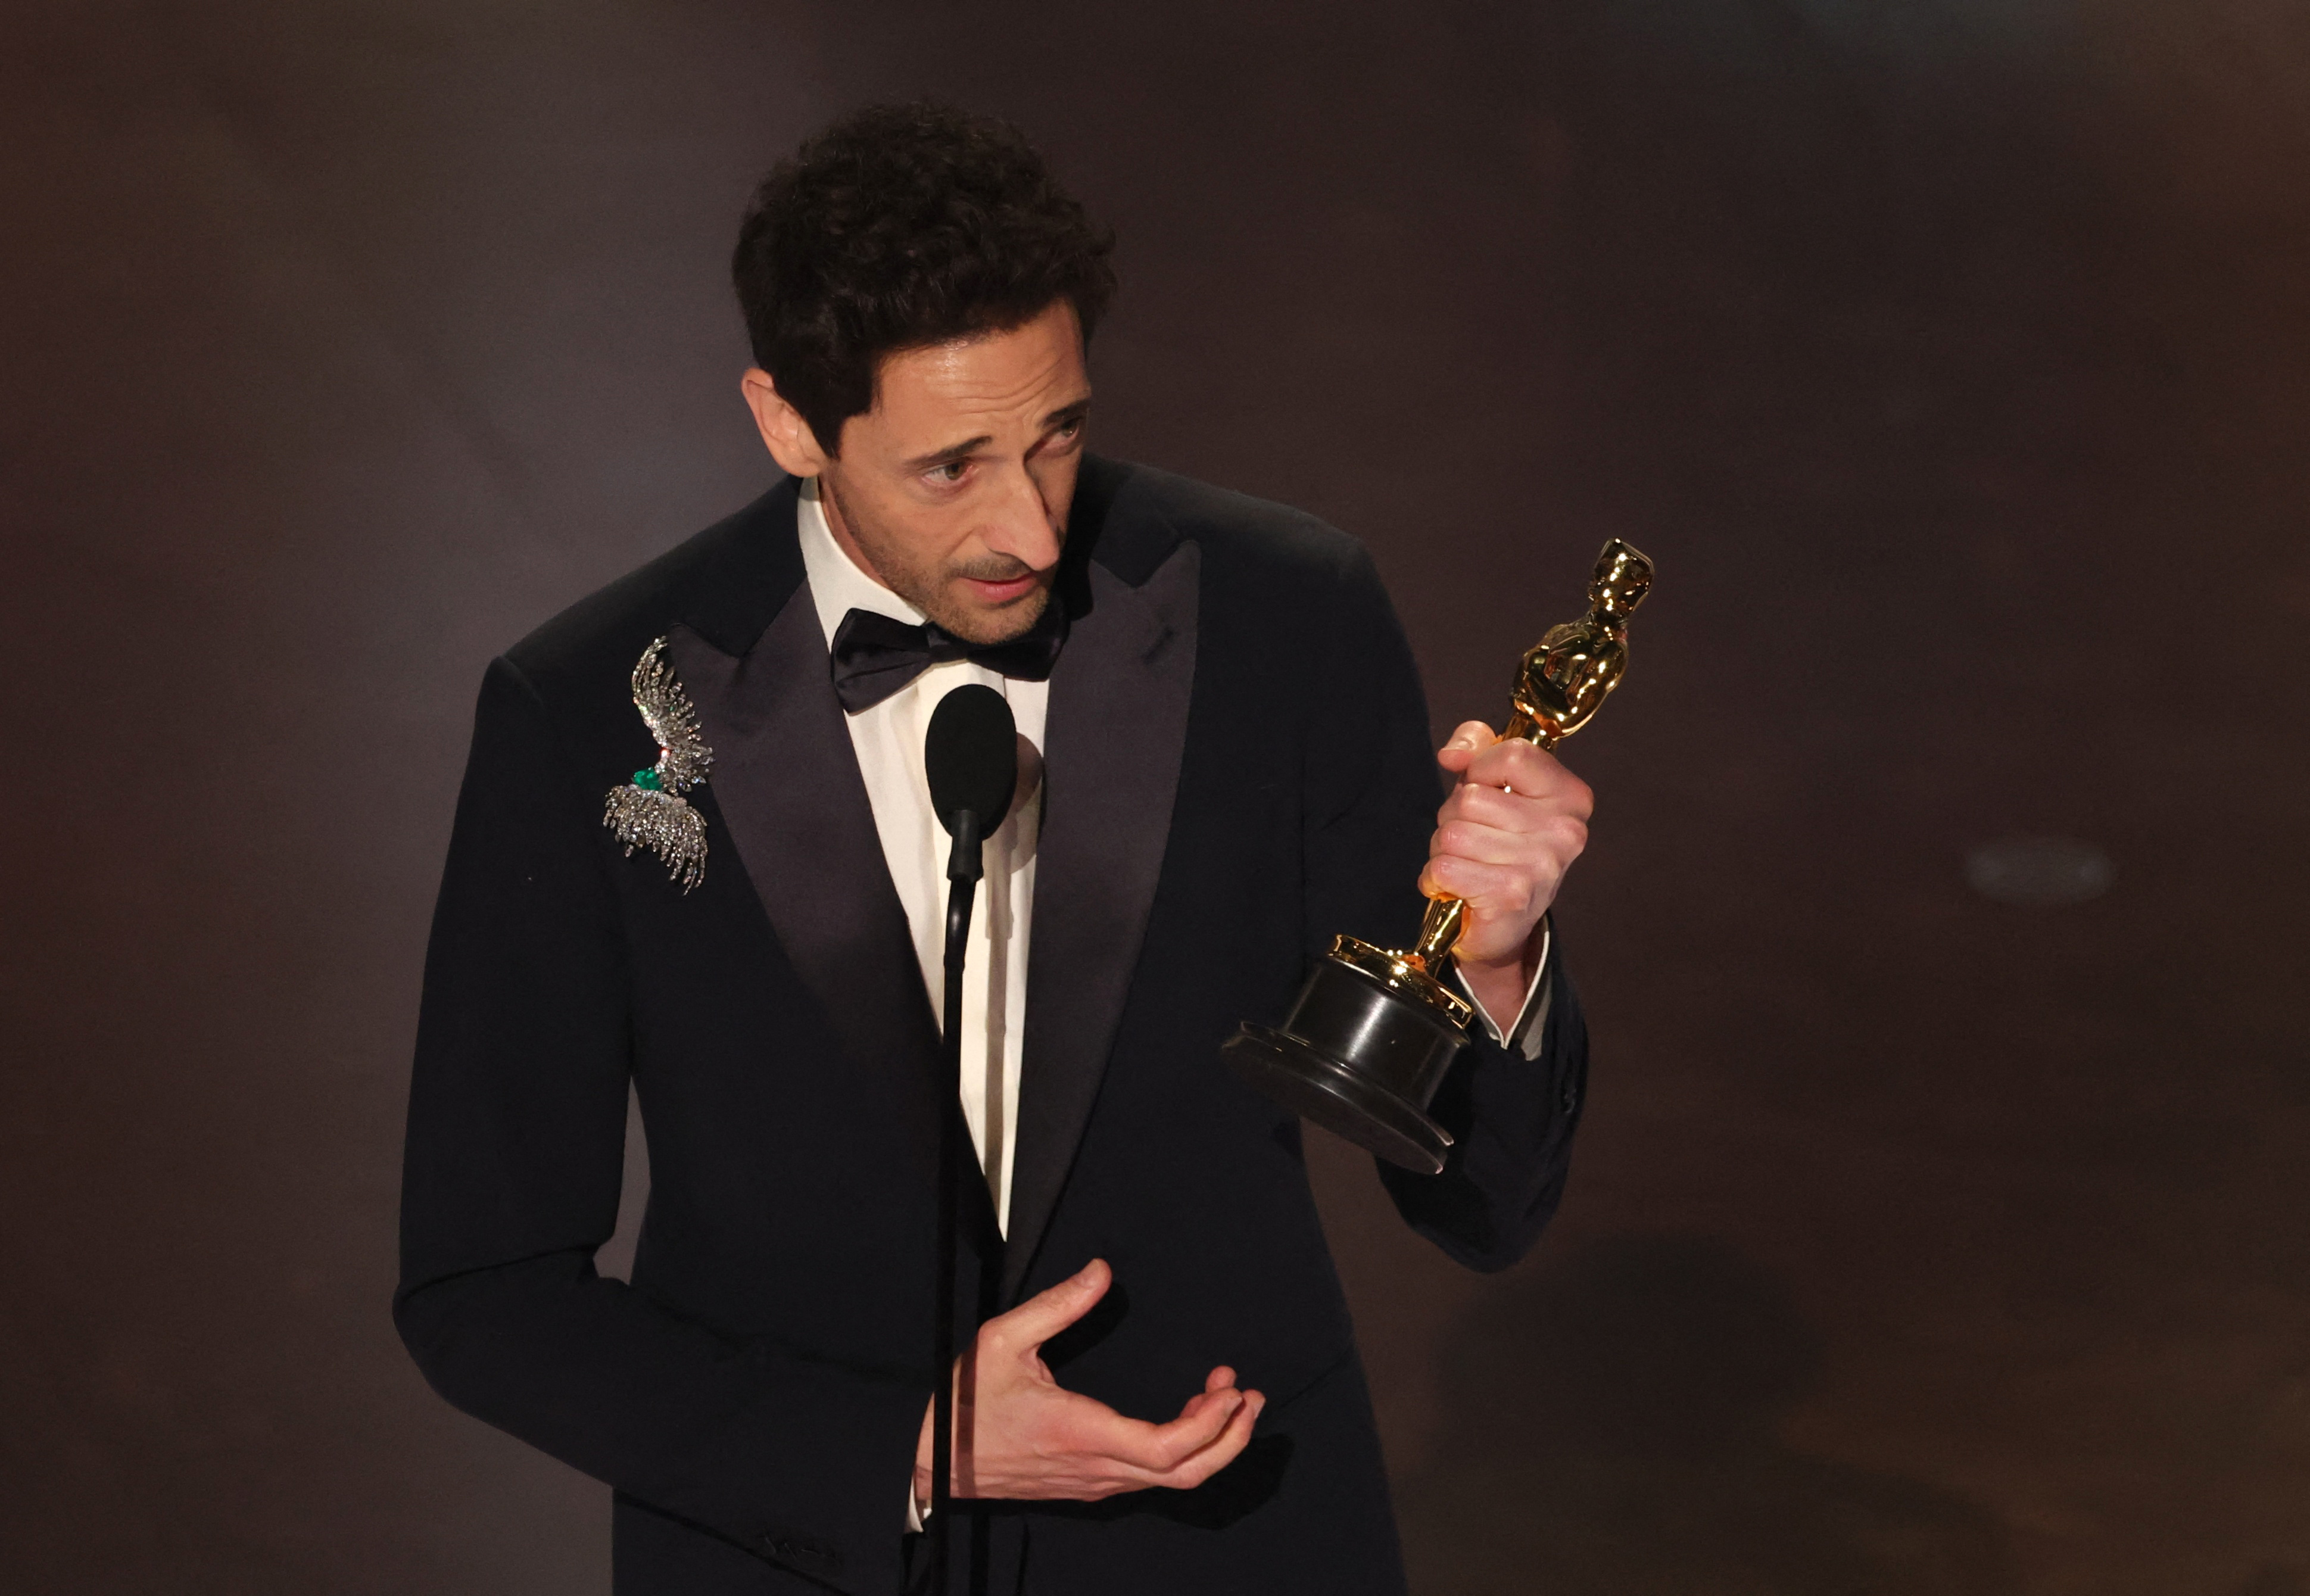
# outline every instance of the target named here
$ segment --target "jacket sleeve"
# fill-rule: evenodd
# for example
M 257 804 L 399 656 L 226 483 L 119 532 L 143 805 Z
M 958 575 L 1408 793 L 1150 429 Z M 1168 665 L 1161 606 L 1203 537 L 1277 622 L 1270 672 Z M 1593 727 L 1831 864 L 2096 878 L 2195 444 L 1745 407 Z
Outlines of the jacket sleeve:
M 630 1061 L 630 988 L 621 927 L 605 869 L 600 798 L 568 758 L 542 701 L 517 668 L 500 658 L 486 674 L 427 960 L 405 1149 L 395 1324 L 427 1379 L 451 1403 L 656 1508 L 838 1589 L 896 1589 L 900 1576 L 900 1514 L 928 1388 L 795 1355 L 765 1340 L 732 1338 L 672 1313 L 638 1289 L 597 1275 L 593 1256 L 616 1225 Z
M 1408 644 L 1369 559 L 1359 549 L 1341 571 L 1319 707 L 1309 728 L 1305 825 L 1309 956 L 1318 955 L 1340 932 L 1397 948 L 1412 941 L 1423 903 L 1416 889 L 1443 794 L 1422 687 Z M 1505 1047 L 1479 1025 L 1438 1089 L 1429 1113 L 1455 1138 L 1444 1171 L 1430 1177 L 1381 1162 L 1382 1179 L 1404 1219 L 1451 1256 L 1476 1270 L 1501 1270 L 1521 1259 L 1553 1215 L 1568 1173 L 1570 1144 L 1586 1081 L 1586 1033 L 1576 996 L 1564 968 L 1560 924 L 1551 936 L 1538 1014 L 1539 1045 L 1512 1035 Z

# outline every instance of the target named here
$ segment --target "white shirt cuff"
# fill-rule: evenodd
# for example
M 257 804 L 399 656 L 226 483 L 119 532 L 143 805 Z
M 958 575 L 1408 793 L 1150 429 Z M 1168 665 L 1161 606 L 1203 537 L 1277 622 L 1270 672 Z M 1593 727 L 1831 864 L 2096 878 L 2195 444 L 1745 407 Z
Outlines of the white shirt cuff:
M 1453 978 L 1472 1004 L 1487 1035 L 1497 1044 L 1529 1060 L 1537 1060 L 1552 996 L 1550 960 L 1552 940 L 1552 924 L 1545 915 L 1539 924 L 1540 950 L 1531 983 L 1513 1025 L 1504 1031 L 1470 986 L 1455 965 Z

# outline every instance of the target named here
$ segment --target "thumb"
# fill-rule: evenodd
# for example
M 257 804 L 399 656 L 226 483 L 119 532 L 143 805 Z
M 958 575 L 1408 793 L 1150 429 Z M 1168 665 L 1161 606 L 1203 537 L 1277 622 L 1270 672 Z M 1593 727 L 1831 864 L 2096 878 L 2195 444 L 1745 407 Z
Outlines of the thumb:
M 1048 1288 L 986 1324 L 986 1338 L 1009 1352 L 1038 1347 L 1081 1318 L 1105 1296 L 1112 1282 L 1112 1271 L 1103 1260 L 1094 1260 L 1076 1275 Z
M 1466 768 L 1476 755 L 1497 741 L 1496 735 L 1485 722 L 1471 720 L 1457 725 L 1451 738 L 1437 752 L 1437 760 L 1446 769 L 1456 772 Z

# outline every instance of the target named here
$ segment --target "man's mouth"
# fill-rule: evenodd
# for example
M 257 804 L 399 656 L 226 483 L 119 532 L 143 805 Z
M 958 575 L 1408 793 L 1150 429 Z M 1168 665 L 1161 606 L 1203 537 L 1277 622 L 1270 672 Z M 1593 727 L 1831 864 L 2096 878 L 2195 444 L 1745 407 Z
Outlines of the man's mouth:
M 982 603 L 992 605 L 1003 604 L 1025 596 L 1039 585 L 1038 574 L 1030 570 L 1017 577 L 997 580 L 990 580 L 964 577 L 960 580 L 965 589 Z

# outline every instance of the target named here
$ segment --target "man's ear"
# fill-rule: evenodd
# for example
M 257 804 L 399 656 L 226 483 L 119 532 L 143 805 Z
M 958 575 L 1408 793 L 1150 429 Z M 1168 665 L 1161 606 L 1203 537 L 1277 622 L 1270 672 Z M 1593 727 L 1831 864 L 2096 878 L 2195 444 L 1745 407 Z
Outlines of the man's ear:
M 742 391 L 768 449 L 781 468 L 795 477 L 813 477 L 821 473 L 829 460 L 808 423 L 793 405 L 779 395 L 769 372 L 751 367 L 742 377 Z

